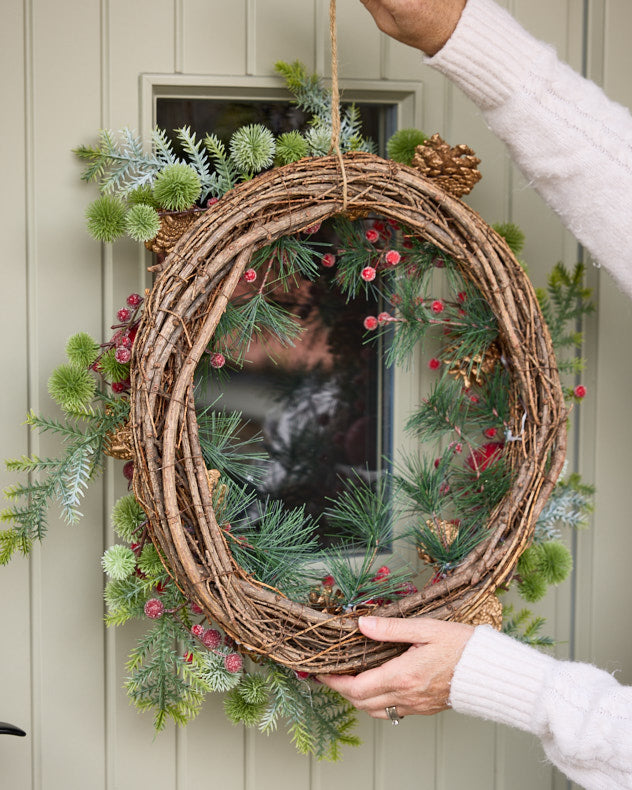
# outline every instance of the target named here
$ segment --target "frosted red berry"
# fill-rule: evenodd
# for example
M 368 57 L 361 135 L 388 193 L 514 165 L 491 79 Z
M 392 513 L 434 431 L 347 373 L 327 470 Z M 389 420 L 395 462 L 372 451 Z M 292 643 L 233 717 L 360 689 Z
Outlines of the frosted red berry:
M 374 316 L 367 316 L 364 320 L 363 324 L 365 329 L 369 331 L 375 330 L 379 323 L 378 319 Z
M 241 655 L 237 653 L 231 653 L 224 658 L 224 665 L 227 671 L 233 674 L 240 672 L 243 668 L 243 659 Z
M 441 361 L 437 358 L 432 358 L 428 363 L 428 367 L 432 370 L 438 370 L 441 366 Z
M 224 355 L 219 352 L 216 352 L 210 355 L 210 363 L 212 367 L 218 369 L 222 368 L 225 364 L 226 360 Z
M 573 393 L 576 398 L 581 399 L 585 397 L 587 392 L 586 387 L 583 385 L 578 385 L 574 388 Z
M 369 282 L 375 280 L 376 274 L 376 268 L 370 266 L 364 267 L 361 272 L 361 276 L 364 281 Z
M 365 237 L 370 243 L 374 243 L 378 241 L 379 237 L 379 232 L 372 228 L 366 231 Z
M 335 255 L 331 253 L 327 253 L 322 256 L 321 263 L 326 268 L 330 268 L 334 266 L 336 261 Z
M 183 657 L 186 663 L 192 663 L 193 661 L 193 653 L 191 652 L 187 652 Z
M 431 305 L 431 309 L 433 313 L 438 314 L 443 313 L 445 306 L 442 300 L 434 300 Z
M 327 586 L 332 587 L 335 585 L 335 581 L 334 577 L 330 574 L 325 576 L 322 580 L 322 582 L 323 586 Z
M 245 270 L 243 275 L 243 279 L 248 283 L 252 283 L 257 279 L 257 275 L 256 271 L 252 268 Z
M 115 357 L 116 361 L 122 364 L 125 364 L 129 362 L 131 358 L 131 350 L 124 346 L 118 346 L 115 352 Z
M 320 229 L 322 222 L 321 224 L 320 222 L 313 225 L 309 226 L 303 230 L 303 233 L 308 234 L 313 234 L 317 233 Z
M 374 579 L 377 580 L 385 579 L 390 575 L 391 571 L 389 567 L 383 564 L 378 570 Z
M 211 649 L 215 649 L 220 645 L 221 641 L 221 635 L 219 631 L 215 629 L 206 629 L 203 634 L 201 638 L 203 643 L 207 648 Z
M 500 457 L 505 443 L 497 442 L 491 442 L 483 445 L 475 450 L 467 457 L 466 462 L 469 467 L 473 470 L 483 471 L 496 462 Z
M 129 306 L 134 308 L 140 305 L 142 301 L 142 297 L 137 293 L 133 293 L 128 296 L 126 301 Z
M 117 313 L 117 319 L 123 323 L 128 321 L 131 317 L 131 312 L 128 308 L 124 307 L 119 309 Z
M 165 609 L 164 604 L 159 599 L 153 598 L 147 601 L 144 606 L 144 612 L 146 616 L 150 619 L 159 619 L 163 616 Z
M 310 673 L 303 671 L 295 671 L 295 674 L 298 680 L 305 680 L 310 677 Z
M 217 197 L 212 197 L 207 200 L 206 205 L 209 208 L 219 202 L 219 198 Z
M 205 630 L 204 626 L 200 624 L 194 624 L 191 628 L 191 633 L 194 637 L 198 638 L 202 638 L 203 635 Z
M 484 430 L 483 433 L 486 438 L 492 439 L 496 437 L 497 433 L 497 429 L 492 427 L 491 427 Z
M 385 256 L 386 263 L 391 266 L 397 265 L 401 260 L 401 254 L 396 250 L 389 250 Z
M 198 615 L 203 613 L 203 611 L 201 607 L 197 604 L 196 603 L 192 603 L 190 607 L 192 613 Z
M 385 311 L 378 314 L 377 318 L 379 323 L 386 323 L 392 320 L 392 316 L 387 312 Z
M 112 390 L 115 394 L 119 394 L 122 393 L 125 389 L 125 385 L 121 382 L 115 382 L 111 384 Z

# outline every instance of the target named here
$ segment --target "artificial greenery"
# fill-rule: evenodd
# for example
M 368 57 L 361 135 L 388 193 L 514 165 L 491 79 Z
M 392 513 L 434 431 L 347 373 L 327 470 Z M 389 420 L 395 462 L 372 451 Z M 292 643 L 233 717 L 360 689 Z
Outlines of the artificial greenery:
M 306 279 L 316 288 L 323 279 L 336 298 L 317 300 L 324 325 L 332 329 L 345 302 L 368 298 L 383 308 L 378 316 L 366 316 L 367 340 L 384 343 L 386 364 L 407 366 L 420 343 L 435 350 L 430 366 L 436 378 L 426 398 L 408 418 L 406 430 L 426 445 L 424 455 L 411 453 L 394 462 L 394 469 L 357 470 L 339 481 L 337 497 L 327 497 L 320 517 L 302 507 L 288 507 L 263 493 L 267 463 L 278 463 L 296 478 L 318 478 L 322 468 L 305 449 L 315 446 L 324 433 L 314 420 L 296 424 L 289 438 L 263 448 L 260 436 L 243 440 L 243 416 L 215 402 L 198 407 L 200 444 L 208 467 L 220 474 L 213 490 L 214 509 L 236 562 L 257 580 L 292 598 L 331 612 L 368 611 L 416 591 L 412 568 L 383 566 L 383 552 L 392 550 L 397 540 L 412 540 L 435 576 L 448 575 L 486 535 L 487 518 L 512 486 L 504 450 L 511 436 L 508 375 L 496 348 L 499 339 L 495 318 L 473 284 L 465 282 L 453 260 L 403 227 L 374 218 L 353 221 L 338 216 L 329 230 L 336 240 L 327 265 L 314 228 L 262 248 L 251 260 L 252 284 L 228 305 L 197 375 L 201 392 L 207 380 L 243 366 L 254 339 L 292 345 L 303 330 L 298 315 L 284 304 L 283 294 Z M 117 501 L 111 517 L 119 542 L 106 550 L 101 561 L 106 576 L 107 625 L 122 625 L 138 617 L 149 626 L 130 656 L 126 689 L 140 710 L 153 710 L 155 727 L 162 730 L 169 718 L 182 725 L 196 715 L 207 693 L 222 692 L 228 720 L 271 733 L 282 721 L 299 752 L 338 760 L 341 745 L 355 745 L 353 709 L 339 696 L 306 676 L 266 659 L 245 662 L 239 647 L 172 582 L 163 556 L 150 539 L 146 515 L 131 492 Z M 85 166 L 82 179 L 96 183 L 101 194 L 87 210 L 87 229 L 97 240 L 109 242 L 126 233 L 142 243 L 156 236 L 164 213 L 203 210 L 209 198 L 220 198 L 237 184 L 265 169 L 330 152 L 332 100 L 319 78 L 297 62 L 276 64 L 298 106 L 312 115 L 308 129 L 275 136 L 260 124 L 240 128 L 226 141 L 209 132 L 200 140 L 186 127 L 174 132 L 185 158 L 179 158 L 166 131 L 154 129 L 149 146 L 129 130 L 100 132 L 95 146 L 75 149 Z M 7 562 L 16 550 L 26 554 L 46 532 L 48 507 L 57 502 L 66 522 L 75 523 L 86 487 L 99 472 L 114 432 L 125 424 L 129 414 L 130 358 L 144 300 L 134 293 L 120 312 L 111 339 L 101 345 L 81 331 L 66 343 L 67 361 L 52 373 L 48 390 L 63 412 L 63 420 L 28 415 L 28 425 L 60 437 L 64 452 L 59 458 L 24 458 L 8 462 L 8 469 L 31 476 L 28 483 L 11 486 L 5 493 L 13 505 L 1 515 L 11 526 L 0 534 L 0 562 Z M 570 572 L 573 560 L 560 539 L 563 525 L 580 526 L 589 514 L 592 490 L 573 475 L 560 481 L 537 523 L 534 542 L 520 560 L 514 581 L 525 600 L 535 601 Z M 582 340 L 574 325 L 590 308 L 581 266 L 570 272 L 558 264 L 539 298 L 557 347 L 573 355 L 560 366 L 573 373 L 582 367 L 575 351 Z M 550 644 L 540 633 L 543 619 L 507 608 L 505 631 L 530 644 Z M 359 111 L 352 104 L 342 110 L 341 151 L 374 149 L 362 135 Z M 424 133 L 403 129 L 388 142 L 388 156 L 409 165 Z M 278 395 L 288 410 L 319 384 L 317 371 Z M 495 226 L 517 255 L 525 239 L 515 225 Z M 344 370 L 337 382 L 342 398 L 355 397 L 354 370 Z M 320 547 L 315 536 L 321 517 L 335 537 L 329 548 Z M 437 273 L 445 275 L 442 291 L 437 291 Z

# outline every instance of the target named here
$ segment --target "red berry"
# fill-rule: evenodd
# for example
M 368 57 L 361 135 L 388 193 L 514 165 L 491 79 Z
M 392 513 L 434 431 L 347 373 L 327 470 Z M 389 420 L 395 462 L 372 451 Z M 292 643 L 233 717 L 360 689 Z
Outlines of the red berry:
M 123 469 L 123 474 L 125 478 L 129 481 L 133 480 L 134 468 L 134 461 L 129 461 L 124 464 Z
M 322 580 L 322 582 L 323 586 L 327 586 L 332 587 L 335 585 L 335 581 L 334 577 L 330 574 L 325 576 Z
M 116 349 L 115 354 L 115 358 L 119 363 L 124 364 L 128 363 L 131 358 L 131 349 L 121 346 Z
M 391 572 L 389 567 L 383 564 L 378 570 L 373 580 L 381 580 L 387 578 Z
M 432 370 L 438 370 L 441 366 L 441 362 L 440 360 L 436 358 L 432 358 L 428 363 L 428 367 Z
M 369 282 L 373 281 L 376 276 L 376 268 L 368 266 L 361 270 L 361 276 L 364 281 Z
M 377 317 L 379 323 L 384 323 L 388 322 L 392 320 L 392 316 L 387 312 L 381 312 Z
M 203 612 L 202 608 L 198 605 L 194 603 L 192 603 L 190 607 L 192 613 L 198 615 L 203 613 Z
M 212 367 L 218 369 L 222 368 L 225 364 L 226 360 L 223 354 L 218 352 L 211 354 L 210 363 Z
M 188 663 L 192 663 L 193 659 L 193 653 L 191 652 L 187 652 L 183 657 L 186 662 Z
M 417 593 L 418 591 L 417 587 L 410 581 L 405 583 L 403 587 L 399 590 L 397 590 L 396 594 L 402 596 L 406 596 Z
M 167 584 L 163 582 L 159 582 L 156 586 L 156 590 L 158 594 L 163 594 L 167 586 Z
M 336 256 L 331 253 L 327 253 L 322 256 L 321 262 L 324 267 L 329 268 L 334 267 L 336 260 Z
M 133 293 L 128 296 L 126 301 L 129 306 L 134 308 L 140 305 L 142 301 L 142 297 L 137 293 Z
M 313 225 L 309 226 L 303 230 L 303 233 L 308 234 L 313 234 L 317 233 L 320 229 L 322 222 L 321 224 L 320 222 Z
M 131 316 L 131 311 L 125 307 L 118 310 L 117 315 L 118 320 L 123 323 L 128 321 Z
M 574 388 L 573 393 L 576 398 L 580 399 L 584 398 L 587 392 L 586 387 L 582 385 L 578 385 Z
M 133 542 L 130 546 L 131 550 L 133 551 L 136 556 L 139 556 L 142 550 L 142 546 L 141 544 L 137 542 Z
M 434 300 L 432 303 L 431 308 L 432 312 L 436 314 L 439 314 L 443 312 L 445 308 L 444 304 L 442 300 Z
M 213 197 L 209 199 L 208 199 L 206 204 L 208 208 L 209 208 L 219 202 L 219 198 L 217 197 Z
M 459 302 L 464 303 L 466 300 L 466 293 L 464 292 L 459 292 L 457 296 Z
M 367 316 L 364 320 L 363 324 L 365 329 L 371 331 L 377 328 L 379 323 L 378 319 L 374 316 Z
M 203 634 L 202 641 L 205 646 L 210 649 L 214 649 L 218 647 L 221 642 L 221 635 L 219 631 L 215 629 L 206 629 Z
M 115 382 L 111 384 L 112 390 L 115 394 L 119 394 L 122 393 L 125 389 L 125 385 L 121 382 Z
M 144 606 L 144 612 L 146 616 L 150 619 L 159 619 L 163 616 L 165 609 L 164 604 L 159 599 L 153 598 L 147 601 Z
M 401 260 L 401 254 L 396 250 L 390 250 L 386 253 L 385 258 L 388 265 L 394 266 L 398 264 Z
M 234 674 L 240 672 L 243 667 L 243 659 L 241 655 L 237 653 L 231 653 L 224 658 L 224 664 L 227 671 Z
M 248 283 L 251 283 L 255 281 L 257 277 L 257 273 L 254 269 L 250 268 L 245 271 L 243 275 L 243 279 Z
M 205 630 L 204 628 L 205 627 L 200 624 L 194 624 L 191 628 L 191 634 L 197 638 L 202 638 L 203 635 Z
M 495 438 L 498 429 L 491 427 L 484 430 L 483 433 L 485 437 L 491 439 Z
M 295 671 L 295 674 L 298 680 L 304 680 L 310 677 L 310 673 L 303 671 Z
M 131 348 L 132 342 L 130 336 L 127 334 L 120 336 L 117 342 L 117 348 Z
M 379 237 L 379 232 L 374 229 L 370 229 L 366 231 L 365 236 L 367 240 L 371 243 L 374 243 L 378 241 Z
M 445 263 L 444 259 L 438 256 L 433 259 L 433 265 L 437 268 L 444 268 L 445 264 Z
M 438 468 L 441 462 L 441 458 L 436 458 L 434 462 L 434 467 L 437 468 Z
M 402 303 L 402 297 L 398 294 L 392 294 L 389 301 L 394 305 L 397 306 Z

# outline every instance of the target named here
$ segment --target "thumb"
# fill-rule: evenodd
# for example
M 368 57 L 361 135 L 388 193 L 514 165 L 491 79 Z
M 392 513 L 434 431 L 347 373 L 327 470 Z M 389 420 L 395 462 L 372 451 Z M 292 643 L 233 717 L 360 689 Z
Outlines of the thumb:
M 429 618 L 394 618 L 367 616 L 361 617 L 357 620 L 360 631 L 367 637 L 376 641 L 400 642 L 407 643 L 427 643 L 435 636 L 440 622 Z

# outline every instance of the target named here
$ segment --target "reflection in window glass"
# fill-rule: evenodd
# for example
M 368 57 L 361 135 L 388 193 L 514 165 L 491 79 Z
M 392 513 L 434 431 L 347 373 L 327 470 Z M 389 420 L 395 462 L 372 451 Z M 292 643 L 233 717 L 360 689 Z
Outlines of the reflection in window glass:
M 383 366 L 383 349 L 377 343 L 365 344 L 364 316 L 378 314 L 383 307 L 361 296 L 349 303 L 334 284 L 335 270 L 324 268 L 317 281 L 300 280 L 287 292 L 275 293 L 275 299 L 300 319 L 304 331 L 294 347 L 273 346 L 266 340 L 251 343 L 243 367 L 229 371 L 229 376 L 216 377 L 203 399 L 207 403 L 217 402 L 217 408 L 243 413 L 242 440 L 261 434 L 268 457 L 257 494 L 283 500 L 288 507 L 305 506 L 307 513 L 319 518 L 319 533 L 324 544 L 331 542 L 330 531 L 322 513 L 344 486 L 344 479 L 358 475 L 371 482 L 384 472 L 383 457 L 391 455 L 391 373 Z M 227 142 L 233 132 L 243 124 L 262 123 L 277 134 L 306 127 L 306 115 L 285 101 L 238 102 L 221 99 L 158 99 L 156 124 L 168 132 L 186 125 L 200 138 L 211 131 Z M 393 117 L 391 106 L 361 104 L 364 134 L 382 146 Z M 329 251 L 336 253 L 336 241 L 326 224 L 311 240 L 318 246 L 319 257 Z M 250 286 L 243 282 L 232 298 L 243 298 Z

